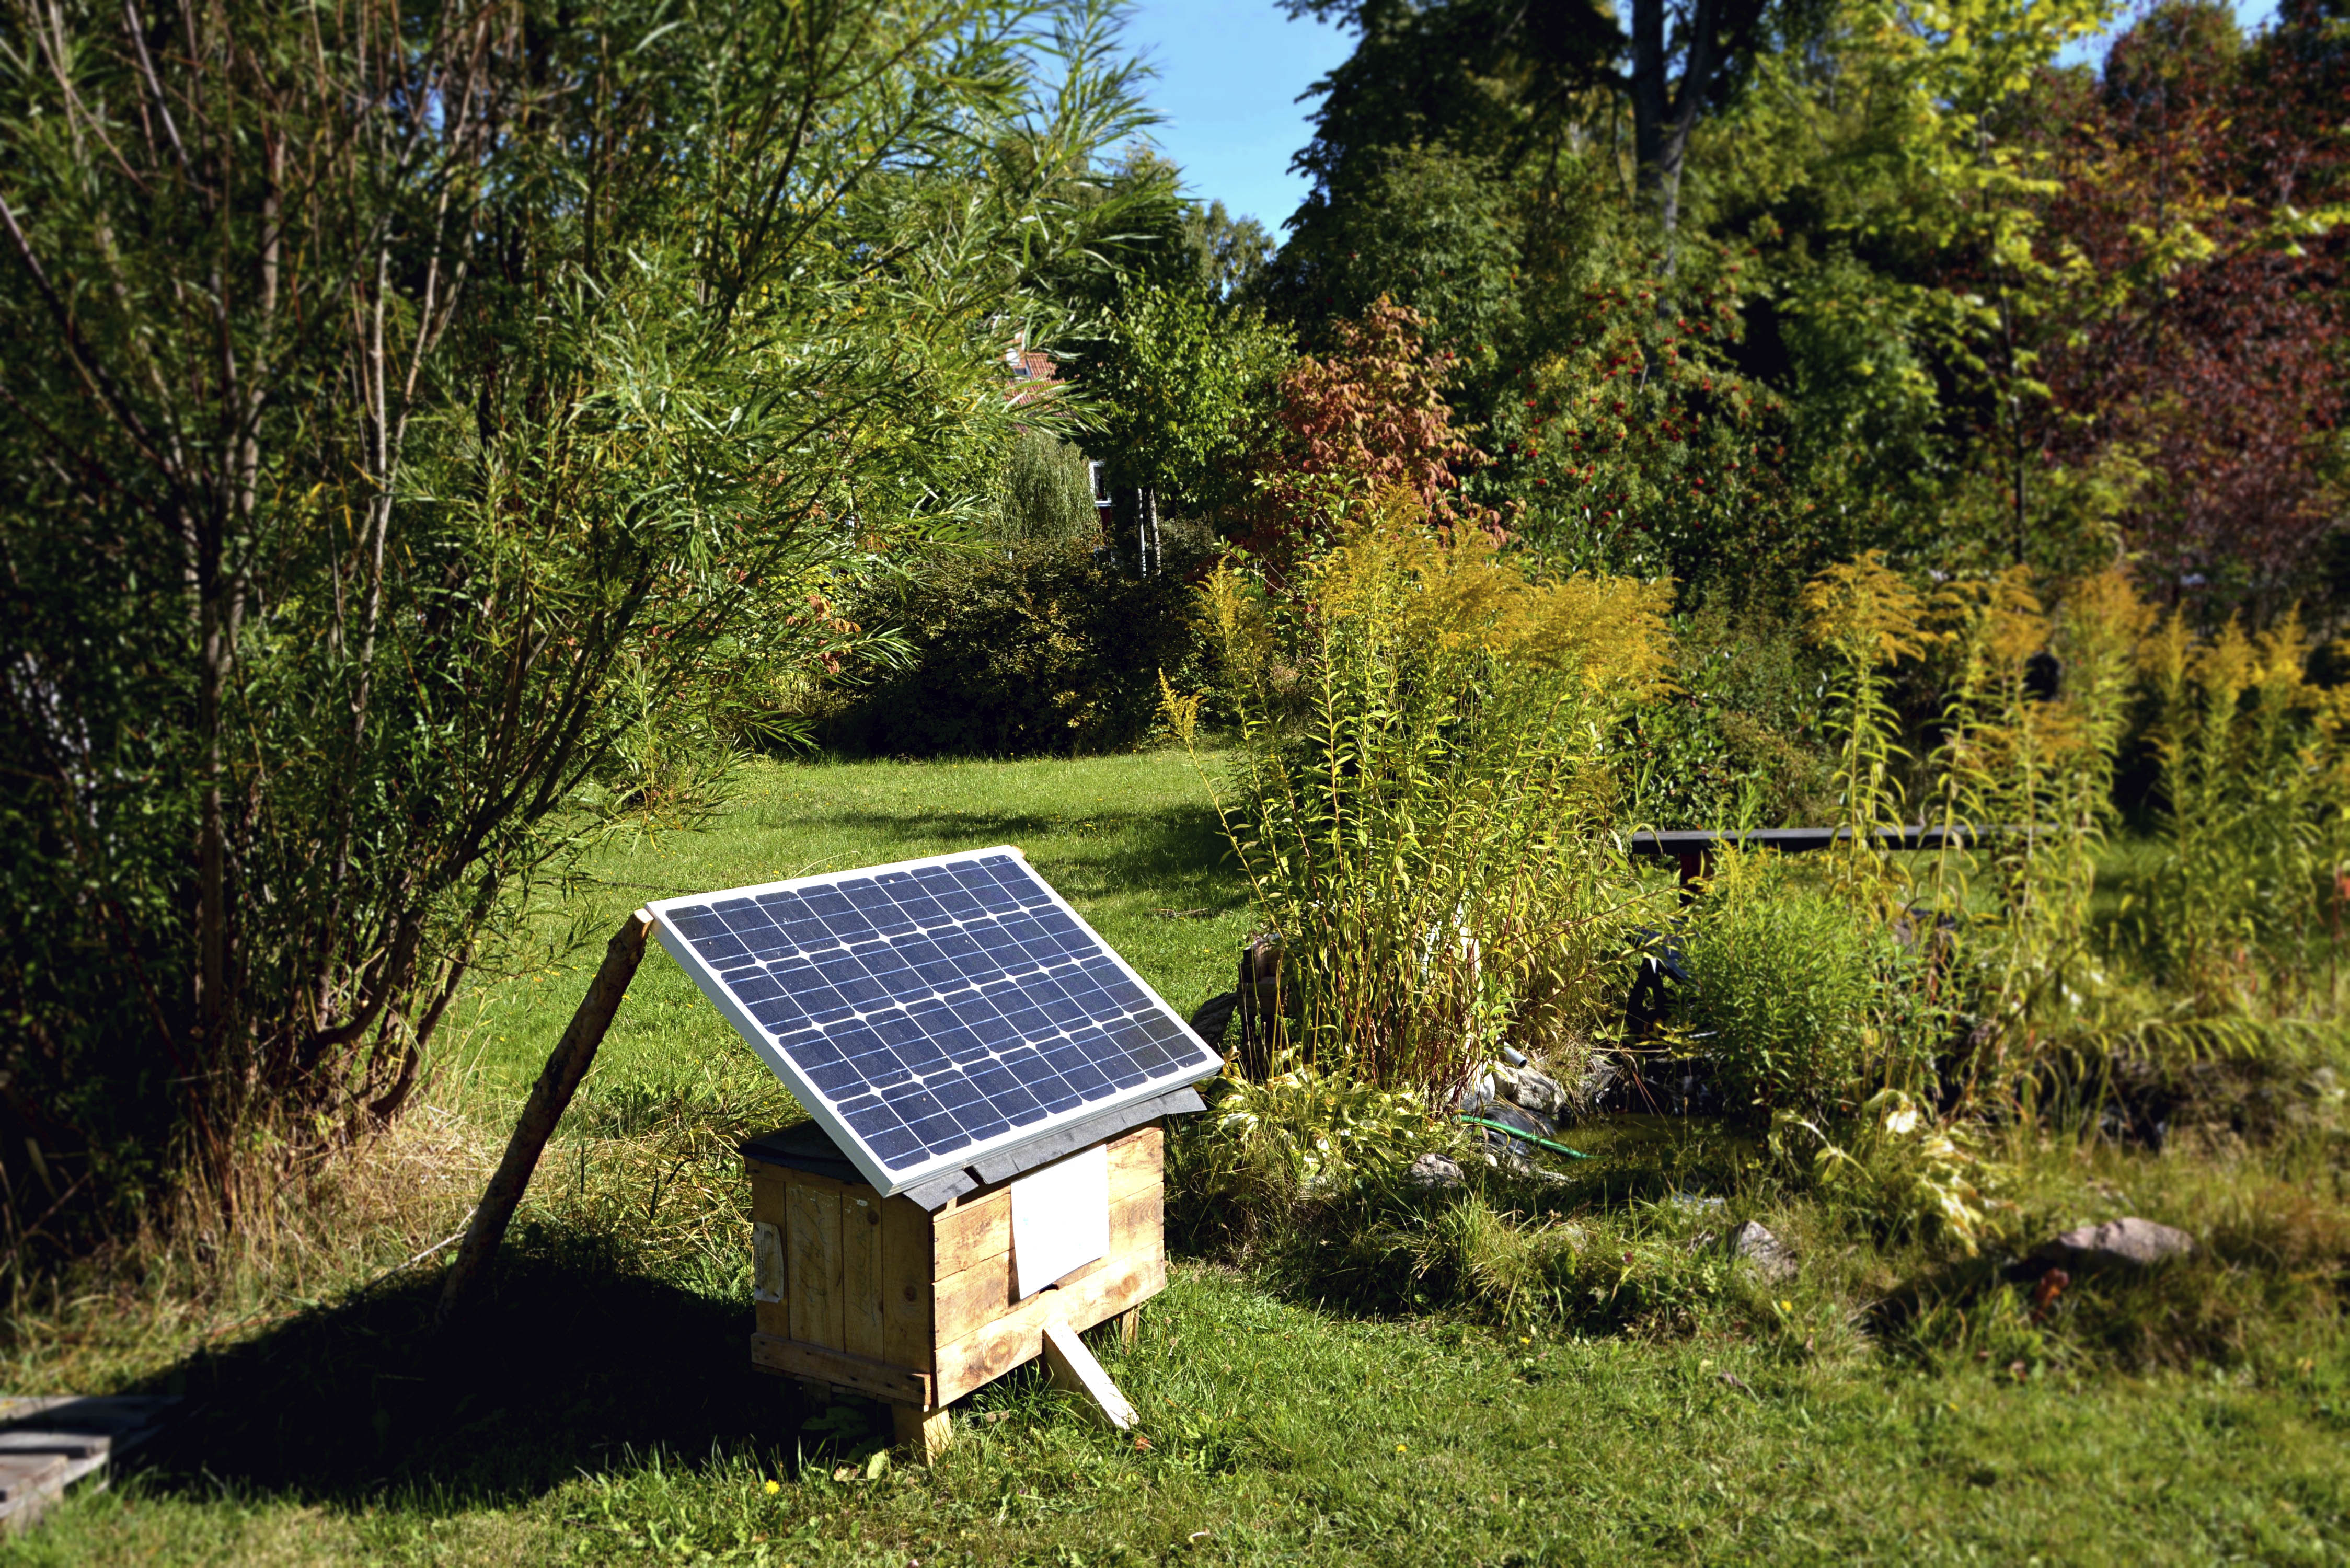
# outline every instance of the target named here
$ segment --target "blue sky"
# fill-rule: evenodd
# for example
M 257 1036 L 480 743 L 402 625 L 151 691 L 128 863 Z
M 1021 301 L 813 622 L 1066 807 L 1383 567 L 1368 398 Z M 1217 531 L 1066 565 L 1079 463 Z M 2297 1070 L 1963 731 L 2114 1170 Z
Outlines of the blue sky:
M 1160 73 L 1147 95 L 1166 121 L 1153 134 L 1163 151 L 1184 170 L 1191 193 L 1204 200 L 1222 199 L 1235 214 L 1256 217 L 1279 237 L 1279 226 L 1305 195 L 1306 181 L 1287 171 L 1288 160 L 1309 140 L 1308 105 L 1295 101 L 1313 82 L 1347 57 L 1352 35 L 1312 21 L 1289 21 L 1272 0 L 1141 0 L 1129 15 L 1126 40 Z
M 1279 226 L 1305 195 L 1306 181 L 1288 171 L 1289 160 L 1309 138 L 1308 104 L 1296 101 L 1311 84 L 1347 57 L 1351 36 L 1333 26 L 1287 19 L 1274 0 L 1138 0 L 1128 17 L 1126 38 L 1159 72 L 1147 95 L 1166 121 L 1153 134 L 1161 150 L 1184 170 L 1191 192 L 1202 199 L 1222 199 L 1234 213 L 1256 217 L 1280 238 Z M 2238 0 L 2238 13 L 2249 27 L 2273 16 L 2275 0 Z

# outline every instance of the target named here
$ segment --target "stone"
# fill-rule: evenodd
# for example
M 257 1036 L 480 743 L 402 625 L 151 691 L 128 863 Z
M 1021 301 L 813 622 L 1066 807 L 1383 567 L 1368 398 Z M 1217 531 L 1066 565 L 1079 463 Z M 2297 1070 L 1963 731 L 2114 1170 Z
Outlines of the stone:
M 2094 1225 L 2079 1227 L 2056 1236 L 2037 1251 L 2036 1256 L 2043 1261 L 2082 1264 L 2116 1264 L 2143 1268 L 2196 1251 L 2194 1238 L 2178 1229 L 2134 1216 Z
M 1731 1230 L 1724 1245 L 1733 1260 L 1750 1264 L 1763 1281 L 1775 1285 L 1794 1278 L 1798 1267 L 1793 1252 L 1773 1232 L 1756 1221 L 1749 1220 Z
M 1568 1106 L 1566 1091 L 1554 1078 L 1529 1065 L 1511 1066 L 1503 1065 L 1493 1068 L 1492 1078 L 1500 1096 L 1526 1109 L 1546 1116 L 1555 1116 Z
M 1459 1190 L 1465 1186 L 1465 1176 L 1460 1165 L 1451 1158 L 1435 1152 L 1427 1152 L 1419 1157 L 1406 1171 L 1404 1180 L 1409 1185 L 1426 1191 L 1440 1193 Z
M 1473 1087 L 1460 1102 L 1459 1113 L 1490 1123 L 1499 1123 L 1518 1134 L 1546 1139 L 1555 1137 L 1558 1128 L 1547 1116 L 1497 1096 L 1489 1096 Z M 1490 1127 L 1483 1129 L 1488 1143 L 1511 1136 Z
M 1597 1108 L 1622 1075 L 1622 1064 L 1617 1057 L 1604 1053 L 1595 1053 L 1586 1067 L 1576 1103 L 1586 1110 Z
M 1518 1150 L 1523 1147 L 1513 1140 L 1504 1140 L 1504 1146 L 1497 1151 L 1490 1147 L 1484 1156 L 1486 1165 L 1513 1178 L 1555 1187 L 1570 1185 L 1572 1179 L 1564 1174 L 1536 1166 Z

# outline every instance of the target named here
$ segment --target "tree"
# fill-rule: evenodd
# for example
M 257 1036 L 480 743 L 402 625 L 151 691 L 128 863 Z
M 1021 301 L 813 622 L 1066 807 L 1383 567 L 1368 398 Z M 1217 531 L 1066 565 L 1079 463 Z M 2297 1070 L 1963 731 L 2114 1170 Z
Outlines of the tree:
M 1236 303 L 1251 293 L 1277 249 L 1270 234 L 1254 217 L 1231 215 L 1220 199 L 1203 205 L 1194 201 L 1187 204 L 1181 226 L 1185 242 L 1197 259 L 1198 278 L 1210 298 L 1219 304 Z
M 2203 600 L 2215 618 L 2243 605 L 2278 614 L 2310 588 L 2317 540 L 2343 517 L 2344 494 L 2334 446 L 2350 407 L 2344 384 L 2343 244 L 2333 231 L 2344 213 L 2343 87 L 2312 71 L 2289 26 L 2247 50 L 2231 13 L 2218 5 L 2178 0 L 2149 13 L 2114 44 L 2099 82 L 2050 85 L 2046 97 L 2064 110 L 2044 140 L 2059 186 L 2045 203 L 2044 226 L 2077 249 L 2097 286 L 2074 292 L 2050 312 L 2038 356 L 2048 399 L 2029 436 L 2041 463 L 2079 472 L 2123 452 L 2144 476 L 2116 514 L 2125 541 L 2175 597 Z
M 689 691 L 726 648 L 816 658 L 833 629 L 790 613 L 891 534 L 925 529 L 952 478 L 1003 448 L 1012 419 L 995 369 L 1003 313 L 1058 317 L 1023 287 L 1070 232 L 1097 151 L 1140 122 L 1099 13 L 956 0 L 910 12 L 860 0 L 791 7 L 633 4 L 555 16 L 497 0 L 396 7 L 364 0 L 338 9 L 8 4 L 0 26 L 0 323 L 14 346 L 0 410 L 0 811 L 16 940 L 0 960 L 0 1164 L 13 1250 L 187 1168 L 230 1210 L 256 1168 L 345 1147 L 400 1109 L 460 981 L 540 869 L 591 824 L 576 805 L 641 721 L 629 691 Z M 1036 53 L 1058 57 L 1059 96 L 1035 96 Z
M 1252 442 L 1260 392 L 1289 358 L 1288 339 L 1253 306 L 1216 305 L 1199 286 L 1131 284 L 1121 299 L 1109 337 L 1082 366 L 1081 386 L 1095 406 L 1091 420 L 1094 441 L 1108 463 L 1121 551 L 1138 572 L 1152 576 L 1163 566 L 1162 504 L 1191 514 L 1212 514 L 1231 502 L 1237 464 Z
M 1357 320 L 1384 296 L 1419 316 L 1426 332 L 1461 355 L 1463 378 L 1475 378 L 1513 352 L 1523 326 L 1517 235 L 1522 223 L 1519 197 L 1492 159 L 1465 155 L 1444 146 L 1417 145 L 1366 156 L 1352 171 L 1360 182 L 1339 199 L 1318 192 L 1308 197 L 1292 242 L 1282 250 L 1259 287 L 1272 306 L 1319 340 L 1335 324 Z
M 1332 353 L 1299 357 L 1279 378 L 1271 441 L 1253 461 L 1243 544 L 1279 566 L 1313 542 L 1330 539 L 1362 507 L 1396 490 L 1406 493 L 1430 521 L 1445 528 L 1466 526 L 1499 535 L 1503 518 L 1461 494 L 1462 476 L 1492 461 L 1456 429 L 1442 390 L 1450 368 L 1445 354 L 1427 345 L 1417 313 L 1382 298 L 1357 322 L 1339 324 Z
M 1695 127 L 1725 101 L 1760 47 L 1804 36 L 1817 25 L 1822 7 L 1809 0 L 1630 0 L 1628 34 L 1618 13 L 1584 0 L 1445 0 L 1421 6 L 1400 0 L 1284 0 L 1290 12 L 1353 26 L 1361 36 L 1355 55 L 1322 83 L 1315 139 L 1295 161 L 1326 192 L 1345 185 L 1347 167 L 1367 151 L 1440 140 L 1459 150 L 1517 161 L 1540 150 L 1554 161 L 1572 134 L 1587 124 L 1593 89 L 1617 95 L 1632 109 L 1631 162 L 1636 185 L 1669 244 L 1679 223 L 1681 179 Z

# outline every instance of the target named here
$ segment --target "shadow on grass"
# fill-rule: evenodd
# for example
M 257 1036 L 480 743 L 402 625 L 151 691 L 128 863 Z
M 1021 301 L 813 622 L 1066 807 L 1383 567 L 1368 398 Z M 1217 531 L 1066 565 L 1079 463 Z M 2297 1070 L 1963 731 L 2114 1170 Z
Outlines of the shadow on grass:
M 792 1463 L 805 1415 L 792 1384 L 752 1371 L 747 1355 L 750 1312 L 634 1274 L 601 1239 L 536 1231 L 510 1238 L 494 1288 L 462 1333 L 440 1339 L 431 1328 L 441 1277 L 421 1272 L 341 1302 L 312 1309 L 226 1351 L 192 1357 L 151 1386 L 185 1396 L 188 1412 L 144 1458 L 150 1490 L 284 1496 L 312 1503 L 350 1506 L 400 1493 L 434 1511 L 521 1501 L 567 1481 L 660 1450 L 692 1463 L 721 1454 L 751 1455 L 779 1470 Z M 811 1453 L 828 1434 L 808 1435 Z
M 1111 809 L 1080 816 L 1020 812 L 926 810 L 908 815 L 853 811 L 827 816 L 827 823 L 911 853 L 937 853 L 994 843 L 1018 843 L 1055 862 L 1055 875 L 1086 883 L 1085 890 L 1111 890 L 1129 887 L 1171 888 L 1186 882 L 1213 881 L 1236 907 L 1248 894 L 1213 810 L 1193 804 L 1137 812 Z M 1066 839 L 1076 824 L 1087 824 L 1101 836 L 1097 843 L 1090 833 L 1077 841 L 1087 846 L 1082 857 L 1072 856 Z

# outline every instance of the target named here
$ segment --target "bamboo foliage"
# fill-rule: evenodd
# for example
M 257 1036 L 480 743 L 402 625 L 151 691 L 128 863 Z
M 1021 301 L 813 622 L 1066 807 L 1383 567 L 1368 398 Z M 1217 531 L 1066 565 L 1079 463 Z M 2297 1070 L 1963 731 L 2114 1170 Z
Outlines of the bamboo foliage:
M 625 772 L 645 692 L 691 699 L 721 663 L 811 661 L 837 651 L 808 598 L 894 534 L 924 531 L 1010 437 L 997 364 L 1011 317 L 1051 326 L 1024 282 L 1099 218 L 1092 162 L 1139 117 L 1102 11 L 1004 0 L 607 6 L 548 16 L 503 0 L 312 8 L 168 3 L 158 8 L 0 1 L 0 321 L 14 347 L 0 407 L 0 736 L 11 907 L 34 938 L 0 961 L 0 1208 L 16 1238 L 189 1159 L 224 1194 L 237 1163 L 323 1153 L 367 1134 L 407 1102 L 450 998 L 523 885 L 571 842 L 581 789 Z

